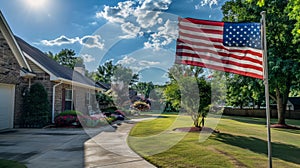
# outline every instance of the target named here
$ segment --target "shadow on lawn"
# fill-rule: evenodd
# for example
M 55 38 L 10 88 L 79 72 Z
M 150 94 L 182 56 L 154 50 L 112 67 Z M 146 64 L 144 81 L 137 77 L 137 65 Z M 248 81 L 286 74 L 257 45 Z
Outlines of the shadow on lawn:
M 250 124 L 265 125 L 266 125 L 266 119 L 264 118 L 259 118 L 249 117 L 245 117 L 229 116 L 224 116 L 223 118 L 234 120 L 240 122 L 242 122 Z
M 281 132 L 286 132 L 294 134 L 300 134 L 300 130 L 289 129 L 277 128 L 272 128 L 272 130 L 283 131 Z M 298 125 L 297 127 L 299 127 Z
M 250 150 L 256 153 L 261 153 L 267 155 L 267 141 L 253 137 L 248 137 L 233 135 L 224 133 L 220 133 L 216 136 L 216 140 L 220 141 L 227 144 Z M 296 146 L 286 144 L 278 143 L 274 143 L 273 141 L 272 146 L 272 157 L 273 157 L 298 164 L 300 164 L 299 155 L 300 157 L 300 148 Z

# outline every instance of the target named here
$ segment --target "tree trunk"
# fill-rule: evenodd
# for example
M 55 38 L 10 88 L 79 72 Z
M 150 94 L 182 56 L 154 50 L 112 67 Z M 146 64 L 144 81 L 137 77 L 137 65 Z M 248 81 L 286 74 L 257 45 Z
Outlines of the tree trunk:
M 287 124 L 285 122 L 285 118 L 286 104 L 284 107 L 284 102 L 283 97 L 278 88 L 276 88 L 276 97 L 277 103 L 278 119 L 278 124 L 283 124 L 283 125 Z

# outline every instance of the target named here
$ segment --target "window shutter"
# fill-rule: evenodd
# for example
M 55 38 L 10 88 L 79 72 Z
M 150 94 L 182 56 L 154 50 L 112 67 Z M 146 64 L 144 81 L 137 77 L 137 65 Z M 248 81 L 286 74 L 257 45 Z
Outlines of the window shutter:
M 76 101 L 76 92 L 77 91 L 73 90 L 72 95 L 72 110 L 76 110 L 76 105 L 75 107 L 76 103 L 75 105 Z
M 65 91 L 66 91 L 64 87 L 62 90 L 62 112 L 65 111 Z

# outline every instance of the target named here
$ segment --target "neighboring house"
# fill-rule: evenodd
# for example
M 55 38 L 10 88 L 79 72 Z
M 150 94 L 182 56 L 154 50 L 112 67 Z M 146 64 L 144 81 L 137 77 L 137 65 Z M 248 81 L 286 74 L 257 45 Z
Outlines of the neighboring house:
M 56 114 L 66 110 L 77 110 L 87 114 L 93 110 L 94 112 L 98 106 L 96 105 L 95 94 L 106 89 L 85 76 L 82 67 L 75 68 L 74 71 L 57 63 L 38 49 L 30 45 L 20 38 L 13 35 L 1 12 L 0 13 L 0 95 L 0 129 L 18 127 L 21 122 L 23 97 L 27 89 L 30 89 L 31 84 L 38 82 L 42 84 L 48 93 L 48 100 L 51 105 L 52 123 Z
M 300 97 L 289 97 L 288 100 L 287 106 L 287 110 L 293 111 L 300 110 Z

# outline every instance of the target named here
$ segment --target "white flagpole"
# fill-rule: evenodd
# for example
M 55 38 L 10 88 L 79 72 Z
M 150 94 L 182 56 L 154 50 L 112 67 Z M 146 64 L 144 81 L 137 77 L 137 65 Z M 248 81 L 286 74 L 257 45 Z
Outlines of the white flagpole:
M 271 168 L 272 168 L 272 156 L 271 143 L 271 139 L 270 120 L 270 110 L 269 95 L 269 91 L 268 72 L 268 67 L 267 52 L 266 33 L 266 22 L 265 24 L 266 12 L 264 11 L 261 12 L 262 20 L 261 18 L 262 26 L 261 36 L 263 51 L 263 60 L 264 78 L 265 91 L 266 105 L 266 112 L 267 128 L 267 132 L 268 150 L 268 167 Z

